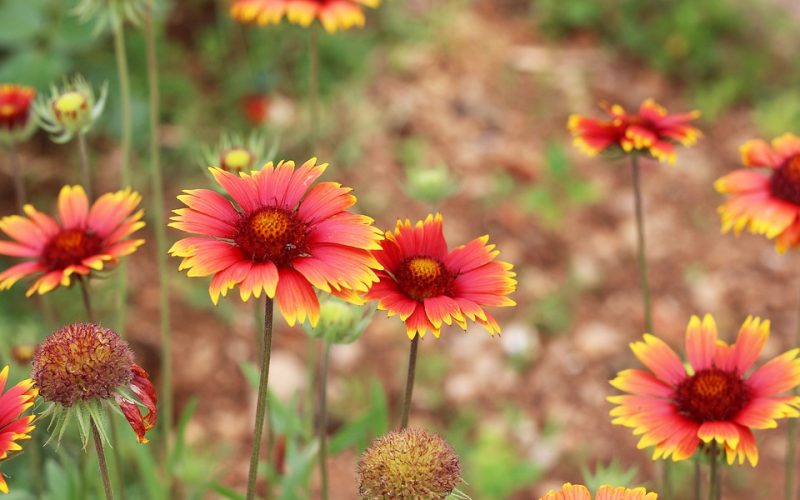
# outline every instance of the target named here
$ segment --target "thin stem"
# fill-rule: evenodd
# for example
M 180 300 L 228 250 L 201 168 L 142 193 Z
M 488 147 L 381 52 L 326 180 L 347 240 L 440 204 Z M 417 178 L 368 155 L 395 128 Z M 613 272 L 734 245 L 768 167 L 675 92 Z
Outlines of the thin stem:
M 319 459 L 321 482 L 321 500 L 328 500 L 329 496 L 327 456 L 327 382 L 329 367 L 330 353 L 332 344 L 328 341 L 324 341 L 325 343 L 320 373 L 319 385 L 319 427 L 318 431 L 319 441 Z
M 787 430 L 787 451 L 785 465 L 785 500 L 790 500 L 793 498 L 796 458 L 796 450 L 798 438 L 797 433 L 797 423 L 796 419 L 788 419 Z M 795 332 L 794 346 L 800 345 L 800 315 L 799 314 Z M 799 395 L 800 391 L 796 388 L 793 394 Z M 800 490 L 798 490 L 797 500 L 800 500 Z
M 696 453 L 693 460 L 694 464 L 694 473 L 693 484 L 694 494 L 693 496 L 694 500 L 701 500 L 701 463 L 700 454 Z
M 319 101 L 319 31 L 318 26 L 315 22 L 310 29 L 310 41 L 309 60 L 310 64 L 309 83 L 309 95 L 311 118 L 311 146 L 313 154 L 316 154 L 317 143 L 319 136 L 319 122 L 320 118 Z
M 24 205 L 27 203 L 27 197 L 24 180 L 24 175 L 20 163 L 16 147 L 14 143 L 11 143 L 8 150 L 10 166 L 14 180 L 15 194 L 19 213 L 22 214 Z
M 419 335 L 416 335 L 411 342 L 409 357 L 407 377 L 404 402 L 402 412 L 401 423 L 400 430 L 405 429 L 408 425 L 415 376 L 417 356 Z
M 710 449 L 710 464 L 709 487 L 709 493 L 708 500 L 719 500 L 721 496 L 720 485 L 719 463 L 718 456 L 718 451 L 716 442 L 712 442 Z
M 261 442 L 266 412 L 266 406 L 268 395 L 268 384 L 272 337 L 273 323 L 273 299 L 267 297 L 265 302 L 264 325 L 264 335 L 263 350 L 261 354 L 261 368 L 257 402 L 254 436 L 248 479 L 247 496 L 247 500 L 254 500 L 256 492 L 256 484 L 260 454 Z
M 34 490 L 36 498 L 39 499 L 43 498 L 44 492 L 44 462 L 41 449 L 39 448 L 44 445 L 42 441 L 39 437 L 38 433 L 33 433 L 31 437 L 33 441 L 30 446 L 31 456 L 34 468 Z
M 88 280 L 83 276 L 79 276 L 78 280 L 80 284 L 81 292 L 84 305 L 88 318 L 91 323 L 96 323 L 96 317 L 95 317 L 88 288 Z
M 118 487 L 119 495 L 122 500 L 125 500 L 126 496 L 124 478 L 123 479 L 122 460 L 120 451 L 117 422 L 113 413 L 109 411 L 109 423 L 111 431 L 111 446 L 115 467 L 115 477 Z
M 168 271 L 167 266 L 167 239 L 164 212 L 164 192 L 163 179 L 160 161 L 159 134 L 160 128 L 159 115 L 160 101 L 158 63 L 156 47 L 156 36 L 153 16 L 154 0 L 149 0 L 144 20 L 144 28 L 147 50 L 147 59 L 149 90 L 150 146 L 151 186 L 153 204 L 152 208 L 156 237 L 156 259 L 159 281 L 159 294 L 162 359 L 161 371 L 162 379 L 161 401 L 163 416 L 162 420 L 165 432 L 165 455 L 169 453 L 171 428 L 173 416 L 173 402 L 172 391 L 173 369 L 172 365 Z
M 644 222 L 644 214 L 642 204 L 642 198 L 640 182 L 640 174 L 638 157 L 635 153 L 631 155 L 631 167 L 636 216 L 638 259 L 638 267 L 642 297 L 644 309 L 644 323 L 645 331 L 649 333 L 653 333 L 652 313 L 649 282 L 647 272 L 646 246 Z
M 91 177 L 91 171 L 85 134 L 82 132 L 78 132 L 78 143 L 81 162 L 81 173 L 82 183 L 89 199 L 93 199 Z
M 95 448 L 97 454 L 98 462 L 104 486 L 105 494 L 107 500 L 113 500 L 113 494 L 110 481 L 107 464 L 102 442 L 94 418 L 90 418 L 90 422 Z

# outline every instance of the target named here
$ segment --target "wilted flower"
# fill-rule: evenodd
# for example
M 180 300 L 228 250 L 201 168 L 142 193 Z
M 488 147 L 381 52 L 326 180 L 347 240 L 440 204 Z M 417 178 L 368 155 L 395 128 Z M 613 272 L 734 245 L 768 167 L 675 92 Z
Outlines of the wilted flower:
M 568 129 L 574 137 L 574 144 L 588 155 L 592 156 L 610 149 L 617 148 L 625 153 L 638 152 L 649 153 L 657 161 L 675 163 L 674 143 L 678 143 L 687 146 L 693 145 L 701 135 L 700 130 L 689 124 L 700 116 L 699 110 L 670 116 L 667 110 L 651 99 L 647 99 L 640 107 L 638 113 L 629 113 L 620 105 L 611 106 L 601 102 L 601 106 L 610 116 L 611 120 L 598 120 L 577 115 L 569 116 Z
M 375 308 L 366 310 L 363 306 L 352 304 L 334 297 L 330 297 L 321 302 L 320 309 L 320 318 L 316 327 L 305 327 L 306 332 L 312 337 L 321 339 L 332 344 L 349 344 L 360 338 L 373 316 Z
M 717 191 L 731 196 L 718 209 L 721 216 L 723 233 L 733 230 L 737 235 L 746 229 L 755 234 L 761 234 L 775 241 L 776 248 L 780 253 L 800 245 L 800 138 L 792 134 L 785 134 L 768 143 L 760 139 L 747 141 L 741 148 L 742 161 L 747 168 L 737 170 L 717 180 L 714 185 Z M 760 167 L 764 172 L 754 171 Z
M 243 23 L 256 23 L 260 25 L 279 24 L 284 15 L 290 23 L 298 24 L 304 27 L 311 25 L 313 21 L 318 20 L 327 32 L 333 33 L 339 30 L 345 30 L 355 27 L 363 27 L 365 23 L 364 6 L 376 8 L 380 5 L 380 0 L 234 0 L 231 9 L 231 14 L 233 18 Z
M 42 127 L 46 131 L 51 134 L 54 142 L 61 143 L 68 142 L 77 134 L 84 134 L 90 131 L 96 120 L 101 115 L 104 108 L 107 96 L 107 82 L 102 86 L 99 100 L 95 100 L 94 90 L 82 76 L 77 76 L 67 82 L 60 88 L 51 85 L 51 98 L 47 101 L 39 101 L 34 105 Z
M 593 500 L 656 500 L 658 496 L 653 492 L 648 492 L 642 487 L 631 489 L 623 487 L 615 487 L 607 485 L 603 485 L 598 490 Z M 565 483 L 558 491 L 550 491 L 544 496 L 539 498 L 539 500 L 592 500 L 592 496 L 586 486 L 580 485 L 573 485 L 569 483 Z
M 180 269 L 187 269 L 190 277 L 214 276 L 208 289 L 214 304 L 231 289 L 238 286 L 242 300 L 260 296 L 262 291 L 275 302 L 288 323 L 303 322 L 307 316 L 312 326 L 318 323 L 320 306 L 314 288 L 354 301 L 360 301 L 358 293 L 366 291 L 371 283 L 377 280 L 374 270 L 381 267 L 368 251 L 379 248 L 380 232 L 373 226 L 371 218 L 346 211 L 357 202 L 350 189 L 333 182 L 314 183 L 324 171 L 328 164 L 318 165 L 313 158 L 298 168 L 291 162 L 269 163 L 260 170 L 235 175 L 218 168 L 210 168 L 214 178 L 233 200 L 235 204 L 217 192 L 205 189 L 187 190 L 179 198 L 187 207 L 176 210 L 170 226 L 199 236 L 181 239 L 172 246 L 170 254 L 183 258 Z
M 395 231 L 387 231 L 380 250 L 372 252 L 384 270 L 378 272 L 379 282 L 374 284 L 365 296 L 369 300 L 378 300 L 378 309 L 388 311 L 389 317 L 397 314 L 405 324 L 408 336 L 412 339 L 417 335 L 424 336 L 429 328 L 438 338 L 442 324 L 456 324 L 465 330 L 469 319 L 481 325 L 491 334 L 501 330 L 493 316 L 484 310 L 485 306 L 512 306 L 516 303 L 507 296 L 516 289 L 515 273 L 511 271 L 513 265 L 494 259 L 500 253 L 488 244 L 488 236 L 484 236 L 449 251 L 443 234 L 441 214 L 435 214 L 412 226 L 410 220 L 398 221 Z
M 236 134 L 224 134 L 219 144 L 214 149 L 206 148 L 203 152 L 201 160 L 204 170 L 210 165 L 217 166 L 223 170 L 234 173 L 248 172 L 258 165 L 260 166 L 266 154 L 265 147 L 266 139 L 263 133 L 257 131 L 252 133 L 247 137 Z
M 461 471 L 459 458 L 450 445 L 440 437 L 422 430 L 408 428 L 398 432 L 392 432 L 383 437 L 376 439 L 364 453 L 358 462 L 357 469 L 358 492 L 360 497 L 367 500 L 394 499 L 419 499 L 424 500 L 443 499 L 452 493 L 461 480 Z
M 0 373 L 0 413 L 0 462 L 4 461 L 23 448 L 16 441 L 30 439 L 30 432 L 34 430 L 33 422 L 35 415 L 23 415 L 23 413 L 34 405 L 34 401 L 38 393 L 31 379 L 23 380 L 3 393 L 8 381 L 9 367 L 5 366 Z M 0 471 L 0 492 L 9 493 L 9 489 L 4 476 Z
M 702 443 L 715 442 L 724 447 L 729 465 L 738 459 L 740 465 L 746 459 L 755 467 L 758 461 L 758 449 L 751 429 L 768 429 L 777 427 L 776 419 L 800 417 L 800 397 L 778 395 L 800 385 L 800 349 L 794 349 L 774 358 L 748 375 L 769 337 L 769 321 L 748 317 L 741 328 L 735 343 L 730 345 L 718 338 L 715 322 L 709 314 L 702 321 L 696 316 L 692 317 L 687 327 L 685 344 L 689 363 L 687 367 L 670 347 L 656 336 L 645 334 L 643 341 L 632 343 L 631 348 L 636 356 L 651 372 L 634 369 L 621 371 L 610 383 L 613 387 L 630 394 L 608 397 L 609 401 L 617 405 L 611 412 L 613 423 L 633 428 L 635 435 L 641 435 L 638 448 L 655 447 L 653 459 L 688 460 Z
M 28 290 L 26 295 L 45 294 L 60 285 L 69 287 L 74 275 L 85 276 L 117 262 L 119 258 L 133 253 L 145 241 L 140 239 L 134 240 L 126 238 L 142 227 L 143 210 L 135 211 L 142 197 L 129 189 L 105 194 L 97 199 L 91 207 L 85 192 L 81 186 L 63 186 L 58 197 L 59 222 L 29 205 L 24 206 L 26 217 L 18 215 L 3 217 L 0 221 L 0 229 L 14 241 L 0 241 L 0 255 L 23 258 L 24 261 L 0 272 L 0 290 L 8 289 L 20 279 L 29 275 L 42 273 Z
M 0 142 L 7 144 L 24 141 L 30 137 L 36 128 L 36 122 L 31 115 L 31 107 L 36 95 L 35 89 L 17 84 L 0 84 Z
M 88 440 L 87 423 L 90 416 L 100 429 L 104 420 L 101 408 L 116 403 L 129 422 L 141 443 L 147 443 L 145 434 L 156 425 L 156 393 L 147 373 L 133 361 L 133 354 L 127 343 L 111 330 L 89 323 L 80 323 L 66 326 L 56 331 L 43 341 L 36 350 L 32 364 L 32 377 L 39 389 L 42 399 L 52 404 L 42 415 L 52 416 L 53 436 L 60 440 L 67 422 L 72 418 L 78 419 L 84 443 Z M 148 412 L 143 416 L 138 406 L 144 407 Z

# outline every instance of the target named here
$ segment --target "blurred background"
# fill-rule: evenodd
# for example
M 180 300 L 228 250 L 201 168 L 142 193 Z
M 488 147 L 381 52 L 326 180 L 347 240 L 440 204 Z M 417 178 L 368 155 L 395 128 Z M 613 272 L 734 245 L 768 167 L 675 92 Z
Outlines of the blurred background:
M 517 308 L 494 311 L 504 331 L 494 339 L 481 330 L 450 328 L 421 342 L 412 424 L 440 432 L 460 454 L 466 483 L 460 488 L 475 499 L 528 499 L 566 481 L 655 485 L 659 470 L 628 430 L 610 425 L 607 381 L 619 370 L 639 366 L 627 345 L 644 333 L 635 257 L 635 226 L 627 163 L 587 157 L 572 148 L 565 126 L 571 112 L 600 117 L 599 100 L 619 103 L 632 110 L 650 96 L 674 112 L 701 109 L 704 138 L 693 149 L 679 149 L 676 166 L 642 162 L 655 331 L 679 349 L 690 314 L 714 313 L 722 336 L 732 341 L 747 313 L 772 319 L 773 331 L 765 356 L 789 349 L 800 315 L 800 256 L 779 254 L 761 237 L 720 235 L 713 180 L 740 165 L 738 146 L 747 139 L 800 131 L 800 6 L 791 0 L 472 0 L 386 0 L 379 9 L 369 10 L 366 29 L 320 36 L 322 109 L 320 145 L 312 152 L 308 137 L 308 31 L 295 26 L 245 27 L 230 20 L 227 0 L 157 1 L 162 95 L 161 143 L 169 209 L 177 208 L 180 190 L 209 186 L 203 151 L 219 142 L 222 134 L 261 131 L 266 139 L 262 160 L 318 158 L 331 164 L 324 177 L 354 187 L 359 209 L 390 229 L 398 218 L 423 218 L 432 208 L 419 193 L 443 178 L 453 194 L 439 205 L 451 247 L 487 233 L 518 273 Z M 253 303 L 242 304 L 235 294 L 214 307 L 207 294 L 208 281 L 179 275 L 177 258 L 170 261 L 177 408 L 181 453 L 175 465 L 177 498 L 229 498 L 244 485 L 252 433 L 257 324 Z M 74 0 L 3 0 L 0 4 L 0 81 L 33 85 L 44 96 L 51 84 L 79 71 L 96 87 L 107 80 L 111 89 L 104 116 L 89 137 L 98 192 L 118 189 L 120 119 L 115 60 L 110 37 L 73 16 Z M 361 450 L 375 437 L 398 425 L 409 343 L 400 322 L 379 312 L 363 337 L 354 344 L 334 347 L 329 389 L 332 499 L 355 498 L 355 464 Z M 317 354 L 302 329 L 278 323 L 271 369 L 276 440 L 272 454 L 285 468 L 270 472 L 286 498 L 315 498 L 317 483 L 313 452 L 313 371 Z M 0 295 L 0 354 L 24 376 L 28 350 L 57 326 L 83 318 L 79 291 L 60 289 L 44 298 L 52 315 L 40 314 L 40 303 L 24 299 L 24 283 Z M 141 363 L 158 379 L 158 303 L 154 244 L 147 244 L 130 258 L 131 299 L 126 331 Z M 75 144 L 56 145 L 41 131 L 20 150 L 30 193 L 38 209 L 52 213 L 60 185 L 77 182 L 79 156 Z M 43 489 L 47 498 L 88 498 L 98 493 L 77 490 L 81 474 L 91 477 L 94 469 L 68 459 L 74 441 L 45 450 L 45 483 L 32 483 L 28 453 L 4 465 L 16 500 Z M 758 432 L 761 465 L 726 471 L 726 498 L 774 498 L 781 491 L 785 436 L 783 425 L 776 431 Z M 134 97 L 134 188 L 142 192 L 148 208 L 147 151 L 148 123 L 144 40 L 140 28 L 125 26 Z M 134 444 L 122 447 L 129 498 L 157 498 L 146 478 L 160 475 L 150 454 Z M 0 214 L 15 213 L 12 182 L 4 156 L 0 159 Z M 100 318 L 111 324 L 114 312 L 110 294 L 97 293 Z M 675 467 L 676 484 L 689 488 L 692 465 Z

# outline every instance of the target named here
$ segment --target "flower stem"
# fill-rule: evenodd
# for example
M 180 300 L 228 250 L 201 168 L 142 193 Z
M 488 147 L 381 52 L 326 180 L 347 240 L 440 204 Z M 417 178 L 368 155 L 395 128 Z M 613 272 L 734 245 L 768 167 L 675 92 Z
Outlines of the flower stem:
M 709 493 L 708 500 L 719 500 L 721 496 L 720 483 L 720 479 L 718 453 L 717 443 L 712 441 L 710 449 L 710 464 L 709 487 Z
M 265 302 L 264 325 L 264 335 L 263 350 L 261 354 L 261 367 L 257 403 L 254 436 L 248 479 L 247 493 L 246 500 L 254 500 L 256 492 L 256 484 L 260 454 L 261 442 L 266 412 L 266 406 L 268 395 L 268 384 L 272 337 L 273 323 L 273 299 L 267 297 Z
M 331 344 L 329 341 L 325 341 L 319 381 L 319 427 L 318 431 L 319 441 L 319 454 L 321 485 L 321 500 L 328 500 L 329 496 L 328 491 L 327 445 L 327 383 Z
M 798 439 L 797 432 L 797 420 L 790 418 L 787 424 L 787 451 L 785 463 L 785 500 L 791 500 L 793 497 L 796 456 L 796 448 Z M 799 314 L 795 333 L 794 346 L 800 345 L 800 316 Z M 800 394 L 800 390 L 796 389 L 792 392 L 796 395 Z M 798 490 L 798 500 L 800 500 L 800 490 Z
M 404 402 L 402 412 L 401 423 L 400 430 L 405 429 L 408 425 L 415 375 L 418 347 L 419 335 L 416 335 L 411 342 L 409 357 L 407 378 L 406 385 Z
M 88 280 L 83 276 L 78 276 L 78 280 L 80 284 L 81 292 L 84 305 L 86 313 L 90 322 L 96 324 L 96 319 L 94 313 L 88 288 Z
M 27 203 L 27 196 L 25 187 L 23 171 L 20 164 L 18 155 L 15 144 L 11 143 L 8 149 L 9 160 L 10 166 L 14 180 L 15 194 L 19 213 L 22 214 L 24 205 Z
M 645 239 L 644 218 L 640 180 L 640 171 L 639 166 L 638 157 L 635 153 L 631 155 L 631 167 L 635 207 L 637 234 L 637 238 L 638 268 L 640 280 L 640 284 L 644 310 L 644 325 L 646 333 L 653 333 L 652 313 L 649 282 L 647 272 L 646 245 Z
M 154 0 L 149 0 L 144 19 L 144 28 L 147 50 L 147 59 L 149 90 L 150 142 L 151 187 L 153 204 L 152 208 L 156 237 L 156 259 L 159 281 L 159 296 L 162 361 L 161 370 L 162 381 L 161 400 L 163 419 L 165 455 L 169 454 L 171 428 L 173 413 L 172 383 L 173 375 L 171 344 L 169 290 L 167 264 L 167 239 L 164 212 L 164 192 L 163 179 L 160 161 L 159 138 L 160 132 L 159 114 L 160 104 L 159 79 L 155 29 L 153 16 Z
M 81 177 L 83 186 L 89 199 L 93 200 L 91 177 L 91 171 L 85 134 L 82 132 L 78 132 L 78 143 L 81 162 Z
M 103 482 L 105 494 L 107 500 L 113 500 L 113 494 L 110 481 L 107 464 L 102 442 L 94 418 L 90 418 L 90 423 L 96 452 L 101 475 Z
M 700 454 L 696 453 L 693 460 L 694 464 L 694 470 L 693 487 L 694 491 L 693 500 L 701 500 L 701 463 Z
M 309 83 L 309 95 L 311 118 L 311 143 L 312 153 L 316 155 L 316 151 L 319 134 L 319 122 L 320 118 L 319 103 L 319 31 L 316 23 L 310 27 L 310 41 L 309 60 L 310 64 Z

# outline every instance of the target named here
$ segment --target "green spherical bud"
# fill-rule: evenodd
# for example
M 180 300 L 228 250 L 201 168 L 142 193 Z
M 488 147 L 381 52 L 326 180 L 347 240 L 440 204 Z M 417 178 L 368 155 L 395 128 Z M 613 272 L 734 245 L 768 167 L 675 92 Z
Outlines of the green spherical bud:
M 398 432 L 393 432 L 375 440 L 362 456 L 357 467 L 358 492 L 361 498 L 367 500 L 390 499 L 409 499 L 432 500 L 444 499 L 453 492 L 461 479 L 461 473 L 459 457 L 448 443 L 439 436 L 417 429 L 406 429 Z
M 333 344 L 346 344 L 354 342 L 362 335 L 372 315 L 371 311 L 365 315 L 363 306 L 354 305 L 335 298 L 329 298 L 320 304 L 320 318 L 316 327 L 305 326 L 306 331 L 311 337 L 318 338 Z

